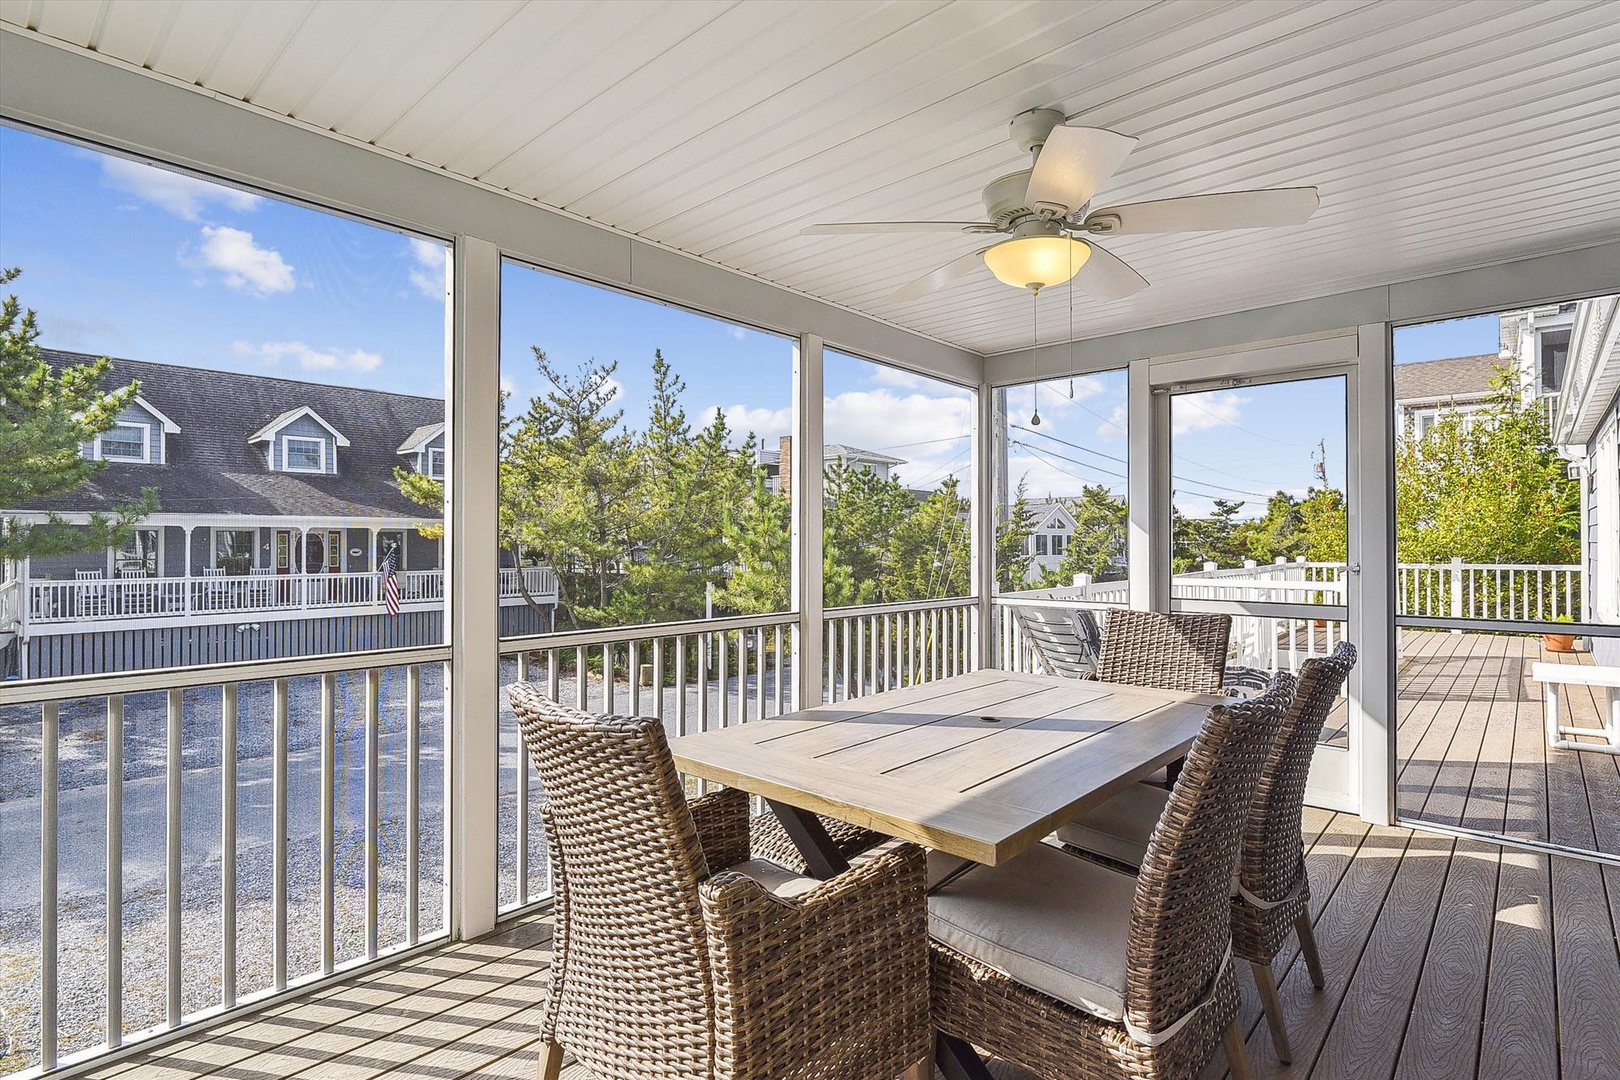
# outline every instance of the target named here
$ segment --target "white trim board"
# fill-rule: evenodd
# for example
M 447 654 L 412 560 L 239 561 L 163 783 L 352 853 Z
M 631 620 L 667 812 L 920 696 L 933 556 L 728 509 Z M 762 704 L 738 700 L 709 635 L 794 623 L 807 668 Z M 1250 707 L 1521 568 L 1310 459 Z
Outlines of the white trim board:
M 1546 255 L 1333 295 L 1082 340 L 987 356 L 986 375 L 997 386 L 1123 368 L 1133 360 L 1218 352 L 1255 345 L 1356 333 L 1356 327 L 1381 323 L 1401 324 L 1519 309 L 1545 303 L 1620 291 L 1620 240 L 1553 255 Z

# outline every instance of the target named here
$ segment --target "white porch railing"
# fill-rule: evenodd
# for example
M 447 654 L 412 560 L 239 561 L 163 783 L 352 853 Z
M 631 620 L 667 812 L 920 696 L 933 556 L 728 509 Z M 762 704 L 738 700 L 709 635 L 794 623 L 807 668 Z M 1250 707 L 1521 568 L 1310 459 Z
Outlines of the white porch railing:
M 5 1018 L 14 1053 L 48 1071 L 447 935 L 443 675 L 451 650 L 432 648 L 0 685 L 0 724 L 13 733 L 14 766 L 1 779 L 25 789 L 4 791 L 0 814 L 8 856 L 0 897 L 8 926 L 28 926 L 24 913 L 37 912 L 38 939 L 31 951 L 8 940 L 8 978 L 38 987 L 33 1016 Z
M 382 578 L 376 573 L 301 574 L 200 577 L 196 578 L 124 578 L 81 580 L 27 580 L 26 623 L 45 626 L 111 620 L 183 618 L 191 615 L 248 614 L 377 607 L 383 603 Z M 444 601 L 444 576 L 442 570 L 416 570 L 399 573 L 401 608 L 438 606 Z M 522 568 L 522 583 L 534 598 L 555 602 L 557 591 L 556 577 L 547 567 Z M 501 570 L 500 596 L 503 603 L 523 603 L 518 568 Z
M 587 711 L 651 716 L 662 720 L 671 737 L 760 720 L 793 709 L 792 656 L 800 626 L 796 615 L 779 613 L 503 639 L 501 682 L 526 681 L 541 684 L 550 698 Z M 929 681 L 971 670 L 971 597 L 831 609 L 824 612 L 825 660 L 811 702 L 846 700 L 866 693 Z M 511 708 L 502 693 L 498 882 L 499 907 L 505 913 L 549 896 L 538 812 L 539 782 L 530 765 Z
M 839 701 L 967 672 L 973 669 L 971 619 L 976 603 L 971 597 L 828 609 L 824 614 L 825 665 L 822 701 Z
M 1536 620 L 1581 619 L 1582 567 L 1572 564 L 1527 564 L 1469 563 L 1456 559 L 1442 563 L 1402 563 L 1397 567 L 1397 614 L 1446 617 Z M 1174 575 L 1171 595 L 1181 599 L 1270 600 L 1279 602 L 1343 604 L 1346 567 L 1344 563 L 1295 561 L 1216 568 L 1207 563 L 1205 569 Z M 1063 594 L 1087 601 L 1118 605 L 1128 603 L 1128 585 L 1121 581 L 1096 583 L 1087 581 L 1062 590 Z

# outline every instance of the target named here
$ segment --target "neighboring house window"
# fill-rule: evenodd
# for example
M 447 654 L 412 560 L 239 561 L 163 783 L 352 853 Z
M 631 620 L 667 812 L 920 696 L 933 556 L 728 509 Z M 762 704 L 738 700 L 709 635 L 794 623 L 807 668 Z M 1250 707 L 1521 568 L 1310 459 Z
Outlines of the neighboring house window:
M 144 463 L 149 462 L 150 427 L 142 424 L 119 424 L 98 436 L 96 440 L 96 456 L 102 460 Z
M 324 473 L 326 469 L 326 441 L 319 438 L 292 436 L 283 437 L 283 466 L 285 471 L 294 472 Z
M 160 564 L 159 556 L 160 534 L 158 529 L 139 528 L 133 530 L 113 551 L 113 571 L 118 576 L 134 575 L 157 576 Z
M 376 538 L 376 549 L 374 566 L 381 567 L 382 561 L 391 547 L 398 545 L 398 552 L 396 559 L 396 571 L 403 572 L 405 568 L 404 561 L 405 557 L 404 532 L 400 530 L 380 530 Z
M 334 573 L 342 572 L 343 540 L 343 534 L 336 530 L 327 531 L 326 548 L 326 562 L 328 571 Z
M 1554 392 L 1560 389 L 1563 379 L 1569 351 L 1571 331 L 1565 329 L 1543 332 L 1538 335 L 1538 360 L 1539 390 L 1546 392 Z
M 1046 534 L 1037 534 L 1035 537 L 1035 554 L 1038 556 L 1044 556 L 1048 554 L 1048 538 Z
M 225 569 L 231 575 L 248 575 L 254 566 L 258 531 L 251 529 L 221 529 L 214 532 L 214 566 Z
M 1051 537 L 1052 555 L 1060 556 L 1064 553 L 1065 540 L 1065 536 L 1056 534 Z
M 428 464 L 427 475 L 434 479 L 443 480 L 445 473 L 445 450 L 441 448 L 430 448 L 427 453 L 428 457 Z

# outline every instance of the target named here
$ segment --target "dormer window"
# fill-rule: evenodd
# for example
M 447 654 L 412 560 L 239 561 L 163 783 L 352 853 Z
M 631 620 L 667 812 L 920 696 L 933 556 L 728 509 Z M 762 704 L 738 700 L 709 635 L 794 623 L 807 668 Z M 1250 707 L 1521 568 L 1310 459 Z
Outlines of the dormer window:
M 150 463 L 151 427 L 144 424 L 124 424 L 120 423 L 96 437 L 94 455 L 98 460 L 136 463 Z
M 335 474 L 339 472 L 337 451 L 351 445 L 345 436 L 308 406 L 284 412 L 248 438 L 250 443 L 265 444 L 268 467 L 271 471 L 304 474 Z
M 282 438 L 282 455 L 285 471 L 308 473 L 326 473 L 326 440 L 321 438 L 287 435 Z
M 445 450 L 441 448 L 430 448 L 427 452 L 427 475 L 431 478 L 437 480 L 443 480 L 445 475 Z

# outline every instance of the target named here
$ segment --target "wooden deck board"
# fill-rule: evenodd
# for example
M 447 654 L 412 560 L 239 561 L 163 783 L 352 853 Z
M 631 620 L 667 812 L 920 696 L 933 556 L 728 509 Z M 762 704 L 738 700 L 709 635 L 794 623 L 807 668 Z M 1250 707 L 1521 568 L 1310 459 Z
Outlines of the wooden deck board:
M 1587 1080 L 1620 1075 L 1620 1042 L 1611 1011 L 1620 994 L 1620 868 L 1396 828 L 1370 828 L 1352 816 L 1308 808 L 1304 823 L 1316 926 L 1329 978 L 1324 993 L 1311 988 L 1295 946 L 1286 947 L 1275 965 L 1296 1055 L 1292 1069 L 1277 1063 L 1246 973 L 1242 1019 L 1256 1075 L 1324 1080 L 1428 1080 L 1532 1076 Z M 320 989 L 92 1074 L 178 1080 L 401 1076 L 527 1078 L 534 1075 L 539 1007 L 549 955 L 549 920 L 535 917 L 478 942 L 452 945 Z M 591 1080 L 576 1063 L 561 1074 L 568 1080 Z M 1205 1076 L 1221 1076 L 1220 1057 Z
M 1528 676 L 1532 662 L 1590 664 L 1589 654 L 1547 654 L 1537 636 L 1408 632 L 1398 691 L 1398 807 L 1402 820 L 1454 825 L 1518 839 L 1620 855 L 1620 756 L 1546 748 L 1542 687 Z M 1571 686 L 1567 698 L 1571 722 L 1593 726 L 1598 723 L 1600 699 L 1591 687 Z

